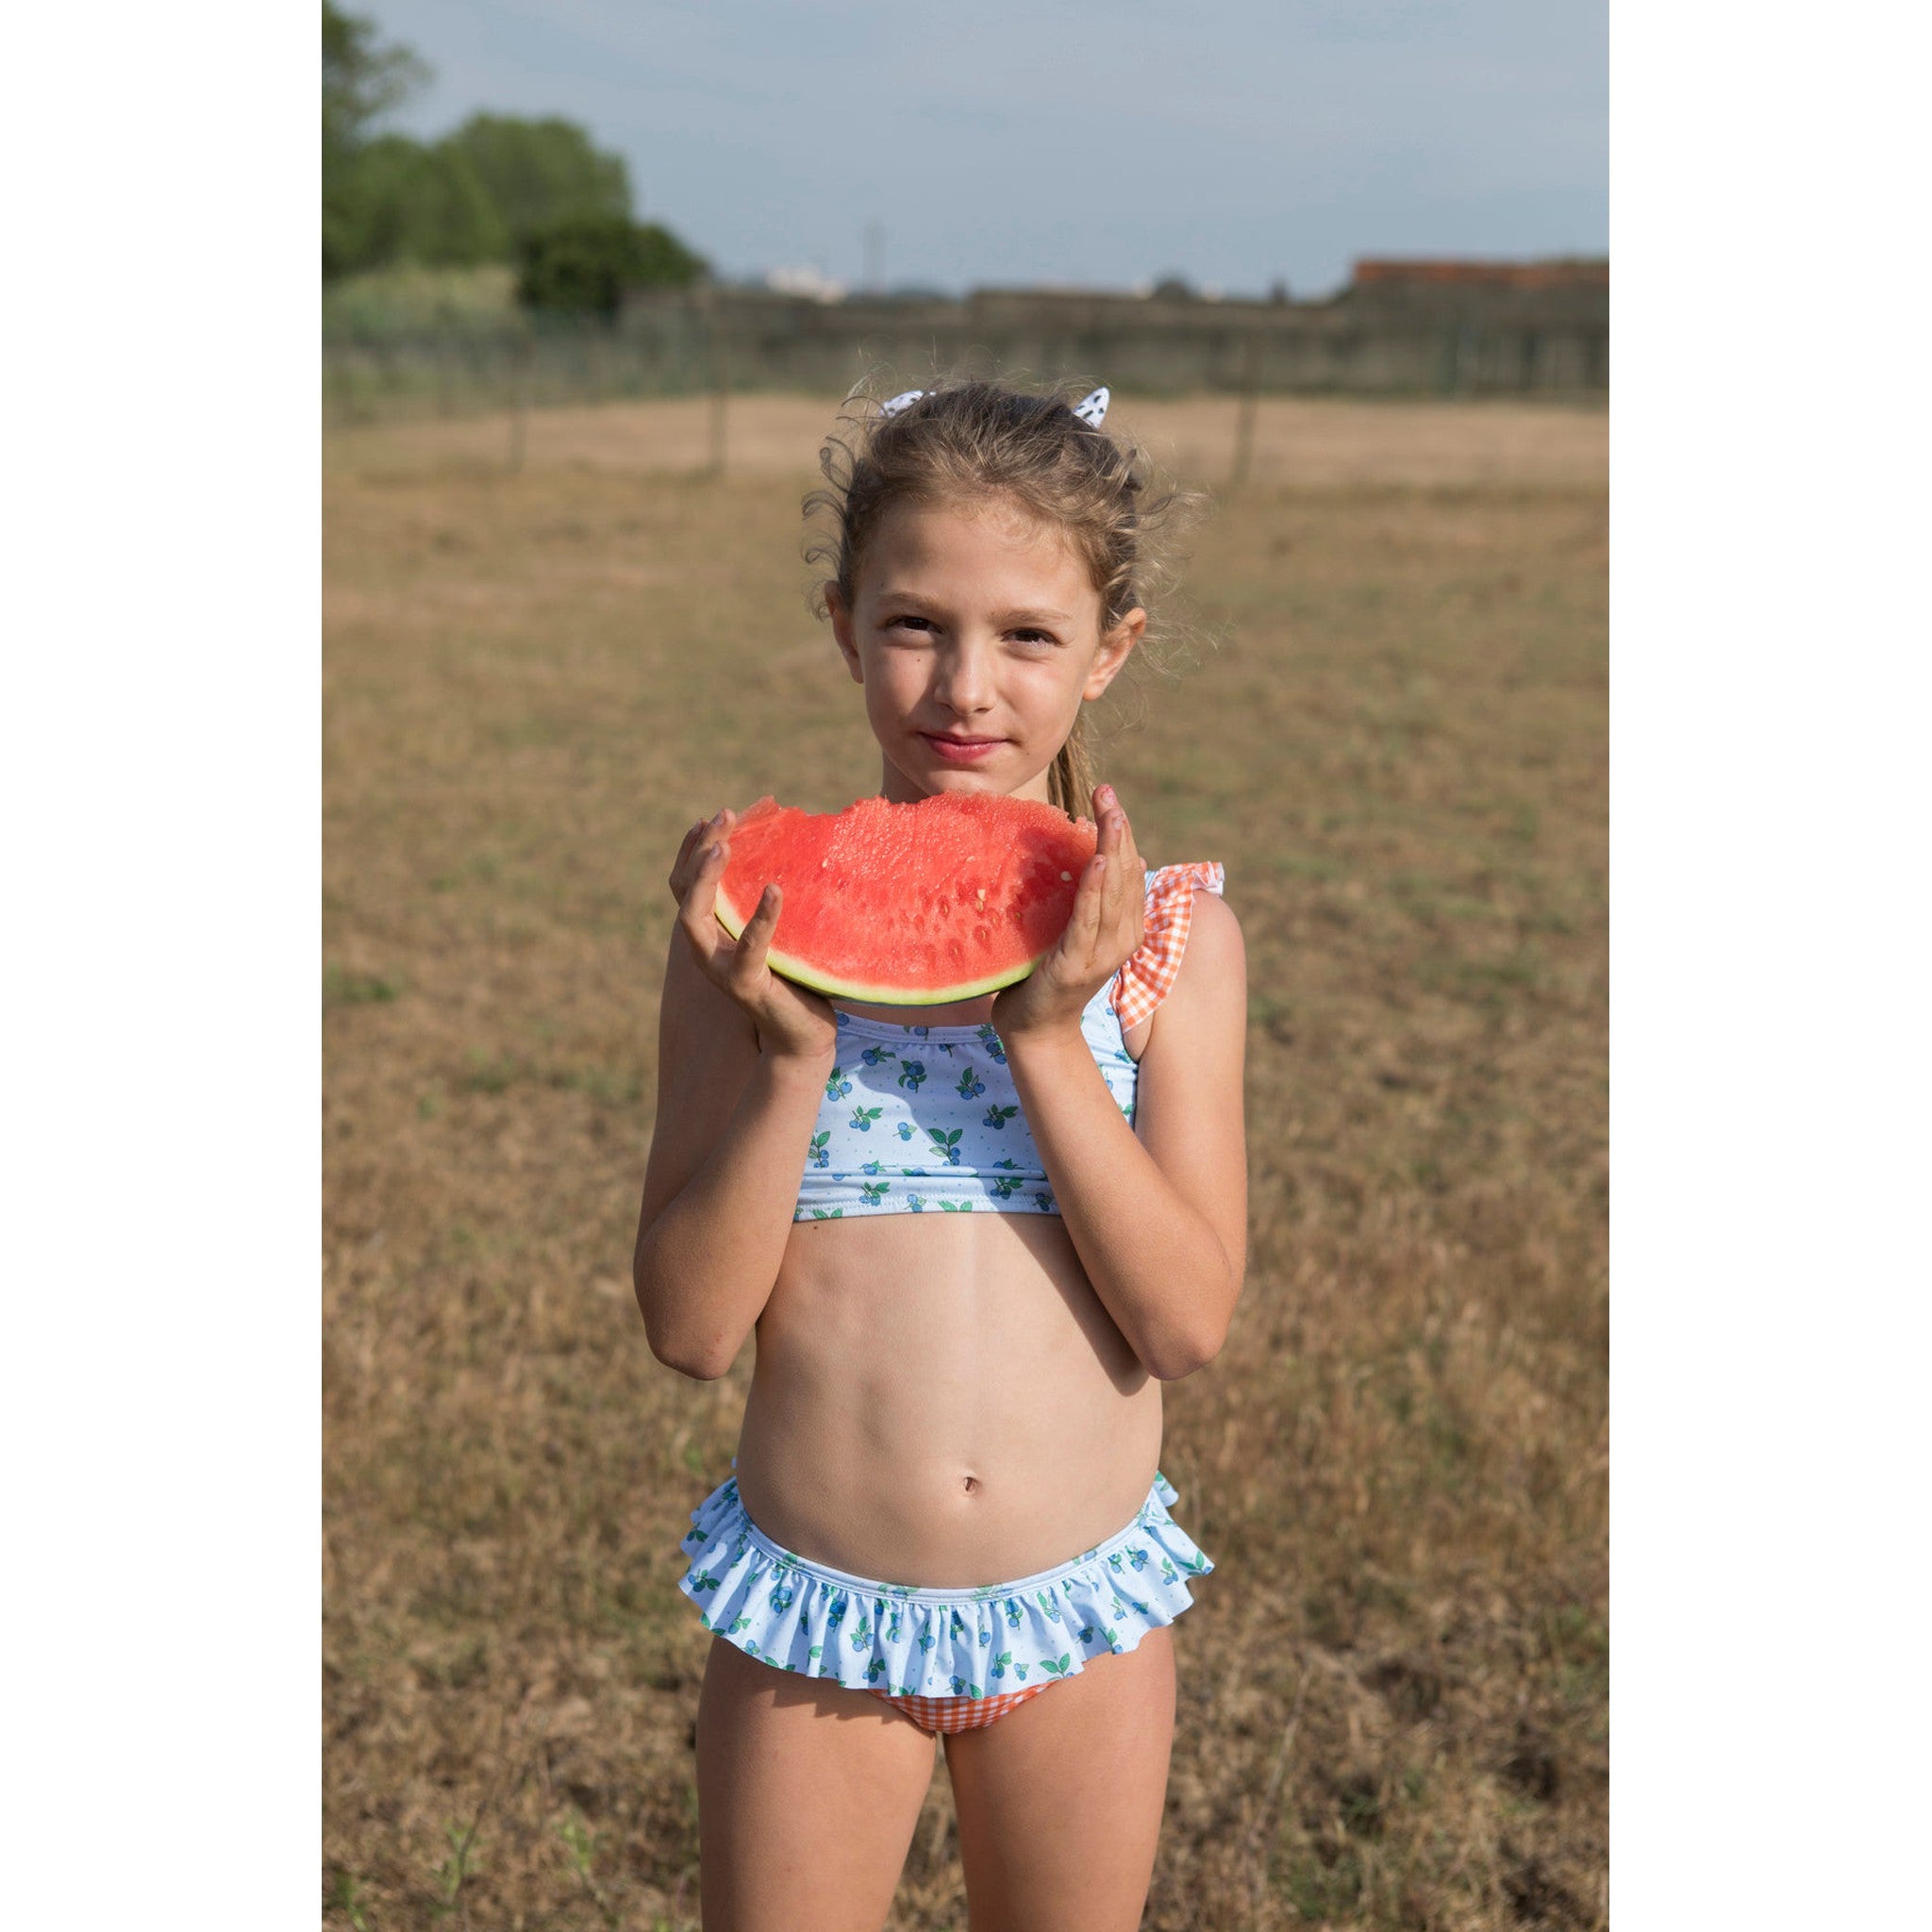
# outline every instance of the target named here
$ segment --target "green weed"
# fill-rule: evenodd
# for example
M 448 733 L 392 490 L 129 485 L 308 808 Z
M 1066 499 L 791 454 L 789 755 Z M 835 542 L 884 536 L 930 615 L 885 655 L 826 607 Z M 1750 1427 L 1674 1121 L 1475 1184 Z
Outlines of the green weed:
M 621 1924 L 622 1916 L 594 1876 L 592 1868 L 596 1845 L 594 1837 L 580 1811 L 574 1808 L 557 1825 L 558 1836 L 563 1843 L 579 1882 L 608 1925 L 614 1927 Z
M 457 1911 L 463 1885 L 469 1874 L 471 1859 L 476 1848 L 479 1820 L 474 1820 L 466 1829 L 453 1822 L 445 1825 L 445 1835 L 450 1847 L 450 1854 L 436 1874 L 437 1894 L 435 1908 L 441 1917 Z
M 1345 870 L 1341 861 L 1324 854 L 1289 852 L 1271 852 L 1268 861 L 1273 870 L 1289 876 L 1324 882 L 1341 877 Z
M 493 851 L 485 849 L 475 854 L 451 870 L 433 875 L 428 882 L 431 890 L 438 892 L 449 891 L 472 881 L 487 885 L 496 882 L 502 872 L 502 858 Z
M 494 1055 L 482 1048 L 472 1048 L 466 1056 L 462 1083 L 469 1091 L 491 1094 L 503 1093 L 527 1071 L 515 1057 L 505 1055 Z
M 549 1084 L 564 1091 L 582 1094 L 603 1105 L 614 1107 L 633 1107 L 640 1100 L 642 1090 L 641 1074 L 634 1068 L 617 1068 L 593 1065 L 578 1065 L 555 1070 L 548 1076 Z
M 1328 1860 L 1309 1852 L 1297 1858 L 1281 1876 L 1278 1886 L 1299 1916 L 1313 1923 L 1331 1921 L 1354 1910 L 1361 1897 L 1365 1876 L 1359 1856 L 1351 1848 L 1344 1848 Z
M 361 1885 L 353 1874 L 344 1868 L 338 1870 L 329 1902 L 342 1913 L 356 1932 L 370 1932 Z
M 400 974 L 378 974 L 357 973 L 331 963 L 325 967 L 323 989 L 324 1007 L 387 1003 L 397 1000 L 406 989 L 406 982 Z

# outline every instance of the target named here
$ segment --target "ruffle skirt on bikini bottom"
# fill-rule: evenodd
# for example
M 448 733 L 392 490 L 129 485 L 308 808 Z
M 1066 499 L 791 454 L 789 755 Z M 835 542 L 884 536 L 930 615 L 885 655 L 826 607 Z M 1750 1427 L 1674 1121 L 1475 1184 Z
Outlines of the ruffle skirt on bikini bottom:
M 1148 1631 L 1171 1624 L 1193 1601 L 1188 1584 L 1215 1567 L 1168 1512 L 1177 1493 L 1158 1473 L 1146 1501 L 1127 1527 L 1064 1565 L 1014 1582 L 963 1589 L 927 1589 L 850 1574 L 785 1551 L 758 1530 L 740 1501 L 736 1477 L 725 1480 L 696 1510 L 683 1545 L 692 1556 L 679 1588 L 700 1607 L 703 1624 L 759 1661 L 804 1675 L 892 1694 L 982 1698 L 1075 1674 L 1095 1656 L 1131 1652 Z

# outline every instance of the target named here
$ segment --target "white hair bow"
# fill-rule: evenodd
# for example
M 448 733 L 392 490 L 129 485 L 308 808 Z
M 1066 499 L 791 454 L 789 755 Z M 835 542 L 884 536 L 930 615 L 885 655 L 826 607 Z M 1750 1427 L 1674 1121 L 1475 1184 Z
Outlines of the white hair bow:
M 1101 386 L 1092 391 L 1074 410 L 1076 417 L 1095 429 L 1102 425 L 1110 401 L 1110 391 L 1107 386 Z
M 1102 426 L 1110 400 L 1110 389 L 1103 386 L 1094 390 L 1074 408 L 1074 415 L 1087 425 L 1097 429 Z M 898 394 L 882 404 L 879 410 L 880 417 L 890 417 L 902 411 L 923 397 L 926 392 L 922 390 L 912 390 Z

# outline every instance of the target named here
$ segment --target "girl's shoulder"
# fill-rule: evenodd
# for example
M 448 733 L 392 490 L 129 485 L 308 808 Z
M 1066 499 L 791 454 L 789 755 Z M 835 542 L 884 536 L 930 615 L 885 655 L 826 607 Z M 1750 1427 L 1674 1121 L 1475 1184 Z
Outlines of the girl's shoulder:
M 1112 999 L 1124 1032 L 1150 1019 L 1184 983 L 1191 987 L 1226 972 L 1231 961 L 1239 965 L 1241 946 L 1240 922 L 1224 900 L 1224 868 L 1216 861 L 1198 861 L 1149 868 L 1145 882 L 1146 903 L 1141 944 L 1122 968 Z

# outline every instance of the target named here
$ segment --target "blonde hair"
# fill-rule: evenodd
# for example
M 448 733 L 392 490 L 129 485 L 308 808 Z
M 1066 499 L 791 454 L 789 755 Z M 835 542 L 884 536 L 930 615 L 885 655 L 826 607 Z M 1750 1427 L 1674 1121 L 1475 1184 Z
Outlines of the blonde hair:
M 1031 394 L 975 378 L 943 383 L 888 417 L 867 392 L 855 392 L 820 454 L 825 486 L 806 496 L 804 510 L 816 524 L 806 547 L 806 558 L 830 572 L 817 588 L 815 606 L 823 616 L 831 589 L 850 608 L 866 547 L 889 508 L 903 500 L 925 504 L 1004 496 L 1039 521 L 1062 530 L 1083 559 L 1102 601 L 1104 631 L 1147 603 L 1168 574 L 1162 540 L 1195 499 L 1171 487 L 1156 489 L 1145 452 L 1081 421 L 1062 393 Z M 1083 718 L 1077 718 L 1048 775 L 1051 802 L 1073 815 L 1090 810 L 1096 772 Z

